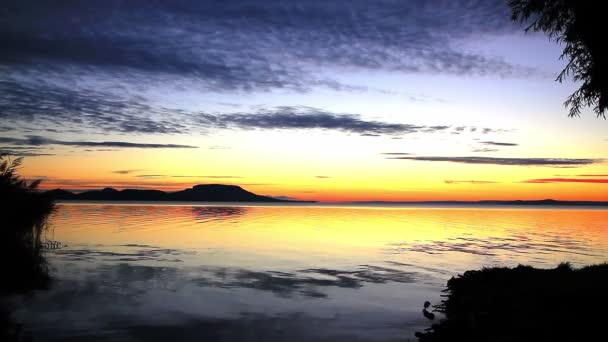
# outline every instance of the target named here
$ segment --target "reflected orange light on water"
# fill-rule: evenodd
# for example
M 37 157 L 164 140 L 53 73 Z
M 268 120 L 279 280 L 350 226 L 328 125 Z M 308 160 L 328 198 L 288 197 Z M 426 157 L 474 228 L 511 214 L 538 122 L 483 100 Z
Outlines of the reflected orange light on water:
M 256 264 L 276 263 L 331 264 L 381 262 L 413 263 L 433 268 L 463 270 L 491 264 L 510 264 L 523 263 L 548 266 L 567 260 L 580 264 L 608 260 L 608 211 L 594 210 L 508 209 L 459 208 L 387 208 L 300 206 L 247 206 L 111 205 L 70 204 L 61 206 L 52 221 L 53 238 L 69 245 L 94 244 L 117 246 L 128 244 L 148 245 L 197 251 L 199 255 L 212 251 L 231 254 L 224 262 Z

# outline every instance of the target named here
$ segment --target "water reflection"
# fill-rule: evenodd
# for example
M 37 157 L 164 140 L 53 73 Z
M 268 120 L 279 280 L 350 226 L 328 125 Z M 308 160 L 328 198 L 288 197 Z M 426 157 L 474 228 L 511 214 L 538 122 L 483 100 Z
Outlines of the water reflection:
M 463 237 L 449 238 L 445 241 L 407 242 L 392 243 L 388 249 L 391 252 L 399 253 L 406 252 L 418 252 L 433 255 L 443 255 L 449 252 L 459 252 L 469 254 L 487 256 L 497 256 L 504 253 L 533 254 L 537 255 L 542 254 L 567 253 L 567 254 L 601 258 L 601 254 L 591 252 L 587 251 L 590 241 L 581 241 L 551 237 L 543 241 L 536 241 L 531 238 L 524 236 L 517 236 L 508 238 L 494 237 L 484 239 L 468 237 Z
M 211 220 L 223 220 L 229 218 L 233 218 L 241 216 L 247 214 L 247 208 L 243 207 L 230 207 L 216 206 L 202 207 L 192 207 L 192 212 L 194 215 L 194 219 L 205 223 Z
M 53 220 L 49 239 L 64 242 L 64 248 L 47 252 L 54 280 L 51 290 L 40 292 L 33 297 L 16 299 L 20 304 L 14 315 L 37 341 L 74 339 L 149 340 L 278 340 L 302 341 L 315 340 L 405 340 L 429 324 L 419 311 L 424 300 L 438 302 L 445 281 L 458 272 L 495 264 L 510 266 L 519 263 L 553 267 L 560 261 L 569 260 L 576 265 L 603 261 L 608 258 L 608 212 L 588 210 L 521 210 L 369 208 L 187 206 L 171 205 L 105 205 L 62 205 Z
M 66 247 L 55 252 L 53 256 L 63 258 L 72 261 L 107 261 L 122 262 L 133 261 L 131 262 L 144 261 L 173 262 L 181 262 L 182 260 L 176 257 L 187 252 L 174 249 L 164 248 L 149 245 L 135 244 L 125 244 L 112 246 L 97 245 L 88 248 Z M 195 253 L 194 251 L 187 254 Z

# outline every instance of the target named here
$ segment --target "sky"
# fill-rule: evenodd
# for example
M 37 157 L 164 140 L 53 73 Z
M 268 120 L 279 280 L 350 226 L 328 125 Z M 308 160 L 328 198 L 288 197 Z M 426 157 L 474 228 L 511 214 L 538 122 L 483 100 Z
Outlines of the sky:
M 554 82 L 566 62 L 559 59 L 562 47 L 540 34 L 524 33 L 522 25 L 511 22 L 506 1 L 484 0 L 378 0 L 236 1 L 152 0 L 59 1 L 10 0 L 0 14 L 0 151 L 25 158 L 21 173 L 28 179 L 43 179 L 43 189 L 61 188 L 76 191 L 106 187 L 178 190 L 206 183 L 234 184 L 261 195 L 326 202 L 375 200 L 392 201 L 516 199 L 608 200 L 608 123 L 586 108 L 579 118 L 569 118 L 563 102 L 578 86 L 571 81 Z

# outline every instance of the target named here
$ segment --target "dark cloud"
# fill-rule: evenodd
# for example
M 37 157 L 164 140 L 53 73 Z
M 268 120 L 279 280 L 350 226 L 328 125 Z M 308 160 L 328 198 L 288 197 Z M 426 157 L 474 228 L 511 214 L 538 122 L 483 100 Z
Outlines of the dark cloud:
M 441 125 L 437 125 L 435 126 L 430 126 L 426 129 L 429 129 L 431 131 L 440 131 L 449 129 L 452 126 Z
M 539 184 L 554 183 L 608 183 L 608 179 L 585 178 L 581 179 L 577 178 L 545 178 L 541 179 L 529 179 L 522 182 L 523 183 L 535 183 Z
M 352 133 L 375 135 L 384 135 L 442 132 L 446 126 L 427 126 L 402 123 L 395 123 L 373 120 L 367 120 L 356 114 L 344 113 L 335 113 L 315 108 L 302 106 L 281 106 L 276 108 L 266 109 L 260 109 L 254 112 L 229 113 L 220 115 L 200 114 L 198 118 L 200 123 L 206 127 L 252 129 L 317 129 L 334 130 Z
M 381 155 L 396 156 L 407 156 L 412 155 L 412 153 L 398 152 L 385 152 L 380 154 L 383 154 Z
M 354 133 L 388 134 L 405 133 L 413 133 L 427 127 L 417 125 L 393 123 L 378 121 L 366 120 L 355 114 L 338 114 L 314 108 L 306 107 L 296 107 L 285 106 L 272 109 L 259 110 L 254 113 L 239 113 L 227 114 L 219 116 L 203 116 L 202 119 L 221 127 L 235 127 L 243 129 L 322 129 L 337 130 Z
M 481 131 L 482 134 L 497 133 L 507 133 L 515 131 L 512 129 L 499 129 L 489 128 L 485 127 L 487 128 L 482 128 Z M 471 131 L 473 128 L 475 127 L 471 127 Z
M 188 126 L 183 124 L 184 116 L 177 110 L 172 110 L 159 106 L 147 104 L 145 98 L 92 89 L 77 87 L 66 87 L 46 83 L 23 82 L 0 78 L 0 117 L 13 127 L 22 128 L 33 127 L 37 132 L 41 126 L 49 126 L 48 130 L 56 133 L 77 128 L 108 132 L 135 133 L 156 133 L 160 134 L 183 133 L 188 131 Z
M 154 105 L 147 97 L 156 92 L 176 91 L 209 92 L 240 92 L 280 90 L 304 92 L 323 87 L 344 91 L 366 91 L 366 87 L 343 84 L 331 78 L 345 70 L 464 75 L 490 75 L 526 77 L 536 71 L 492 57 L 479 55 L 461 48 L 461 42 L 485 34 L 489 35 L 518 32 L 519 28 L 510 21 L 508 8 L 503 0 L 411 1 L 387 0 L 372 2 L 367 0 L 305 1 L 253 1 L 241 0 L 224 2 L 184 0 L 160 1 L 135 0 L 129 1 L 112 0 L 88 2 L 52 2 L 41 0 L 11 1 L 0 14 L 0 117 L 11 124 L 1 129 L 47 126 L 58 133 L 74 127 L 126 133 L 182 133 L 190 131 L 192 122 L 182 118 L 190 113 Z M 359 128 L 353 131 L 368 136 L 383 134 L 376 131 L 403 129 L 382 127 L 368 132 Z M 233 116 L 233 123 L 251 127 L 251 117 Z M 431 131 L 440 131 L 440 126 L 425 128 Z
M 405 156 L 401 157 L 388 157 L 388 159 L 413 160 L 418 161 L 443 162 L 447 162 L 467 164 L 480 164 L 497 165 L 520 166 L 547 166 L 551 167 L 578 166 L 588 165 L 603 162 L 603 159 L 582 159 L 560 158 L 514 158 L 484 157 L 466 156 L 462 157 L 458 156 L 454 157 L 432 156 Z
M 171 176 L 160 174 L 143 174 L 141 175 L 137 175 L 134 177 L 143 178 L 167 178 Z
M 10 148 L 0 148 L 0 154 L 4 154 L 17 157 L 27 157 L 48 156 L 52 156 L 56 154 L 40 152 L 35 151 L 37 150 L 25 150 L 17 149 L 17 150 Z
M 385 0 L 377 3 L 364 0 L 339 0 L 330 2 L 269 0 L 260 2 L 243 0 L 226 2 L 182 0 L 164 2 L 111 0 L 83 4 L 72 2 L 59 4 L 46 1 L 25 0 L 13 3 L 2 14 L 0 37 L 3 47 L 2 63 L 24 69 L 42 68 L 56 72 L 81 72 L 93 69 L 110 73 L 115 77 L 124 77 L 124 73 L 159 74 L 164 78 L 175 76 L 192 78 L 214 88 L 227 89 L 282 88 L 288 87 L 303 89 L 319 84 L 340 88 L 340 83 L 313 76 L 306 66 L 344 67 L 375 70 L 461 74 L 467 75 L 476 74 L 524 75 L 526 70 L 495 58 L 477 55 L 461 49 L 454 42 L 482 34 L 511 33 L 519 28 L 510 22 L 507 5 L 501 0 L 413 1 Z
M 315 177 L 315 178 L 322 179 L 327 179 L 334 178 L 330 176 L 318 175 L 316 176 Z
M 8 123 L 25 131 L 29 131 L 41 126 L 54 127 L 52 132 L 63 132 L 80 128 L 82 133 L 86 131 L 124 133 L 164 134 L 204 132 L 215 129 L 317 129 L 334 130 L 368 136 L 393 135 L 415 133 L 436 133 L 448 130 L 452 126 L 442 125 L 418 125 L 365 119 L 355 113 L 336 113 L 318 108 L 302 106 L 283 106 L 253 109 L 249 111 L 226 113 L 207 113 L 148 104 L 143 98 L 96 90 L 83 91 L 76 89 L 59 88 L 51 86 L 39 86 L 38 92 L 33 85 L 25 85 L 14 81 L 10 82 L 0 80 L 0 117 L 5 118 Z M 212 146 L 213 149 L 225 149 L 220 146 Z
M 140 174 L 142 175 L 137 175 L 134 177 L 145 178 L 199 178 L 222 179 L 238 179 L 245 178 L 241 176 L 223 175 L 177 175 L 155 174 Z
M 283 195 L 280 195 L 276 196 L 270 196 L 272 197 L 281 200 L 295 201 L 299 200 L 297 198 Z
M 117 170 L 111 172 L 113 173 L 120 174 L 124 174 L 123 175 L 132 173 L 136 172 L 141 171 L 140 169 L 136 169 L 134 170 Z
M 464 132 L 464 130 L 468 127 L 464 126 L 457 126 L 459 127 L 455 127 L 453 132 L 451 133 L 455 134 L 459 134 L 463 132 Z
M 491 141 L 482 141 L 479 143 L 484 145 L 499 146 L 518 146 L 518 144 L 516 143 L 501 142 Z
M 444 183 L 447 184 L 473 184 L 477 185 L 486 184 L 496 184 L 501 182 L 494 181 L 476 180 L 444 180 Z
M 172 144 L 137 143 L 128 142 L 108 141 L 97 142 L 89 141 L 65 141 L 52 139 L 40 136 L 29 136 L 25 138 L 6 138 L 0 137 L 0 143 L 4 143 L 16 145 L 41 146 L 52 145 L 78 146 L 79 147 L 108 147 L 131 148 L 152 148 L 156 149 L 161 148 L 176 148 L 180 149 L 185 148 L 199 148 L 195 146 Z

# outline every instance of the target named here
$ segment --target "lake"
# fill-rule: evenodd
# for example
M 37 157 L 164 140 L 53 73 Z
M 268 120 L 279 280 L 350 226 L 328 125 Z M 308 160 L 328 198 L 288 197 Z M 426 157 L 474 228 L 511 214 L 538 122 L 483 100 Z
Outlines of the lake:
M 46 239 L 60 242 L 62 247 L 47 252 L 53 282 L 50 289 L 17 299 L 13 317 L 35 341 L 96 340 L 121 341 L 369 341 L 392 341 L 415 340 L 414 333 L 430 326 L 421 313 L 424 301 L 439 302 L 441 291 L 449 278 L 467 270 L 496 265 L 513 266 L 521 263 L 550 269 L 565 260 L 577 266 L 608 261 L 608 210 L 578 208 L 474 207 L 388 207 L 297 205 L 88 204 L 61 204 L 51 219 Z

